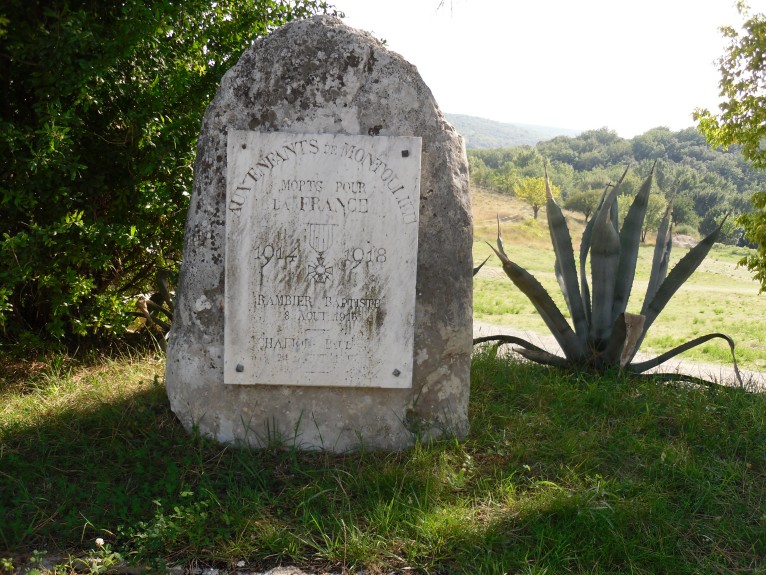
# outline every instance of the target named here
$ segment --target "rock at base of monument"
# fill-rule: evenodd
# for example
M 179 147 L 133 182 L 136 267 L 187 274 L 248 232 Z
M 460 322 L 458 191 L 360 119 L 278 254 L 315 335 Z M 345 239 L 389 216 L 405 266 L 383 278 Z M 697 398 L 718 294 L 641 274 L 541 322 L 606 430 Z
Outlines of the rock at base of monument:
M 197 151 L 194 191 L 187 220 L 183 262 L 177 290 L 175 317 L 168 348 L 166 380 L 171 407 L 186 428 L 227 443 L 259 447 L 283 447 L 341 452 L 359 448 L 403 449 L 418 440 L 466 434 L 472 343 L 472 236 L 467 163 L 462 140 L 444 118 L 415 68 L 367 34 L 347 27 L 336 18 L 323 16 L 288 24 L 255 43 L 226 75 L 204 118 Z

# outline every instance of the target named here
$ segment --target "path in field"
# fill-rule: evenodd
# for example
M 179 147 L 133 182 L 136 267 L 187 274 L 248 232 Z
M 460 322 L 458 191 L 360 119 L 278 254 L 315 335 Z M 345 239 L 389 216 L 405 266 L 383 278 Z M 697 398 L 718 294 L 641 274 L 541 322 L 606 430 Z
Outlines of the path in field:
M 649 372 L 680 373 L 728 385 L 738 385 L 732 364 L 723 365 L 685 360 L 676 357 Z M 502 334 L 520 337 L 552 353 L 562 355 L 561 349 L 553 336 L 536 333 L 474 320 L 474 337 L 478 337 Z M 766 373 L 744 370 L 739 370 L 746 388 L 750 390 L 766 391 Z M 652 355 L 638 352 L 636 359 L 640 360 L 651 359 Z M 509 345 L 504 345 L 506 349 L 513 348 Z

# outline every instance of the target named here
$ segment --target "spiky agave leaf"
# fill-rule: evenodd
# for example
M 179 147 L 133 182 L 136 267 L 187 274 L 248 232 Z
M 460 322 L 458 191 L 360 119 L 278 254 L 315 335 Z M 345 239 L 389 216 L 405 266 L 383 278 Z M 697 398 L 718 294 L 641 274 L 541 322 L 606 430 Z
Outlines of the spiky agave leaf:
M 594 215 L 586 224 L 580 244 L 579 264 L 580 282 L 582 299 L 588 325 L 590 326 L 592 319 L 592 311 L 591 298 L 588 280 L 586 270 L 587 257 L 590 249 L 593 227 L 597 216 L 601 209 L 608 194 L 609 188 L 607 185 L 602 195 Z
M 577 272 L 571 238 L 567 224 L 561 209 L 553 198 L 547 172 L 547 167 L 545 167 L 546 201 L 546 211 L 551 239 L 556 259 L 554 268 L 556 276 L 572 318 L 575 331 L 584 347 L 588 334 L 588 322 L 584 310 L 577 277 Z
M 473 338 L 473 345 L 481 343 L 496 342 L 496 347 L 506 344 L 519 345 L 522 349 L 514 349 L 514 351 L 527 358 L 540 363 L 557 367 L 566 367 L 569 365 L 568 360 L 557 355 L 550 353 L 526 340 L 515 336 L 505 335 L 495 335 Z
M 592 323 L 592 308 L 591 297 L 586 270 L 586 264 L 591 245 L 593 229 L 596 220 L 603 207 L 610 190 L 611 184 L 608 184 L 605 189 L 593 216 L 590 221 L 586 223 L 580 246 L 579 262 L 580 282 L 583 304 L 584 309 L 589 327 Z M 627 173 L 627 167 L 617 184 L 618 187 L 624 179 Z
M 585 354 L 585 346 L 581 345 L 576 335 L 548 293 L 538 280 L 523 268 L 511 261 L 506 254 L 490 246 L 502 262 L 504 271 L 514 284 L 526 295 L 542 318 L 562 349 L 568 360 L 580 363 Z
M 603 346 L 609 338 L 613 324 L 612 311 L 614 298 L 615 278 L 619 261 L 620 247 L 619 236 L 611 221 L 612 215 L 612 206 L 616 201 L 617 188 L 615 187 L 609 193 L 595 220 L 592 233 L 590 250 L 591 260 L 592 292 L 592 306 L 590 332 L 589 338 L 598 351 Z
M 580 248 L 579 266 L 581 295 L 582 301 L 587 323 L 591 325 L 592 315 L 591 297 L 586 270 L 587 255 L 590 247 L 590 241 L 592 234 L 593 224 L 595 220 L 595 215 L 586 225 L 581 241 Z M 607 194 L 605 190 L 604 196 Z
M 672 216 L 673 198 L 671 197 L 664 215 L 659 227 L 654 249 L 652 265 L 646 294 L 644 300 L 646 302 L 652 300 L 659 286 L 664 280 L 667 275 L 667 271 L 672 247 Z
M 572 364 L 567 360 L 558 356 L 545 351 L 537 351 L 525 349 L 515 349 L 515 351 L 527 359 L 545 365 L 562 368 L 572 367 Z
M 726 217 L 716 229 L 693 248 L 678 262 L 667 276 L 661 283 L 652 297 L 644 301 L 641 313 L 646 318 L 642 336 L 635 348 L 633 355 L 638 351 L 650 327 L 675 293 L 701 264 L 718 238 Z
M 496 217 L 497 217 L 497 240 L 496 240 L 498 248 L 501 253 L 505 255 L 505 253 L 503 241 L 501 235 L 500 221 L 499 216 L 499 212 Z
M 616 198 L 615 201 L 611 204 L 610 215 L 610 220 L 612 224 L 614 231 L 619 234 L 620 230 L 619 223 L 619 215 L 618 202 Z M 616 188 L 620 185 L 618 184 Z M 627 173 L 627 167 L 626 170 Z M 617 198 L 617 196 L 614 197 Z
M 631 364 L 625 369 L 632 373 L 641 373 L 658 366 L 668 361 L 682 353 L 709 341 L 715 338 L 719 338 L 725 340 L 728 344 L 730 349 L 735 375 L 740 385 L 744 385 L 737 364 L 735 354 L 735 344 L 731 337 L 721 333 L 713 333 L 698 337 L 674 348 L 652 359 L 642 362 Z
M 473 276 L 476 276 L 480 270 L 487 262 L 491 257 L 491 255 L 490 254 L 483 262 L 477 266 L 473 268 Z
M 626 310 L 634 280 L 642 229 L 648 205 L 654 168 L 643 184 L 630 207 L 621 229 L 620 236 L 620 247 L 619 262 L 616 274 L 616 278 L 612 316 L 615 319 Z
M 689 251 L 674 267 L 658 288 L 651 300 L 645 301 L 642 310 L 642 315 L 646 315 L 645 332 L 649 328 L 668 302 L 676 292 L 700 265 L 718 238 L 726 218 L 724 218 L 719 226 L 710 234 Z

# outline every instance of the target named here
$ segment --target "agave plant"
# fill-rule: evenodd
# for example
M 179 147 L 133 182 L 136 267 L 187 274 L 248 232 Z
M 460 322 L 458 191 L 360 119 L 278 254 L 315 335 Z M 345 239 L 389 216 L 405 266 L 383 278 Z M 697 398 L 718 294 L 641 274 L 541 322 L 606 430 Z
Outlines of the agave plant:
M 572 320 L 571 325 L 536 278 L 508 258 L 504 249 L 498 217 L 497 249 L 490 245 L 502 263 L 504 271 L 512 281 L 530 300 L 563 350 L 563 357 L 544 350 L 521 338 L 504 335 L 475 338 L 474 343 L 493 341 L 500 345 L 508 343 L 520 346 L 516 351 L 528 359 L 552 366 L 599 372 L 613 370 L 640 373 L 655 367 L 685 351 L 715 338 L 722 338 L 729 344 L 737 378 L 741 381 L 734 357 L 734 341 L 726 334 L 714 333 L 696 338 L 650 360 L 634 363 L 634 358 L 648 330 L 671 298 L 702 262 L 720 234 L 722 224 L 692 249 L 668 272 L 668 263 L 672 245 L 671 220 L 672 198 L 659 227 L 647 291 L 640 314 L 627 313 L 626 309 L 633 285 L 642 228 L 646 213 L 653 176 L 653 169 L 635 197 L 620 230 L 618 225 L 617 206 L 619 189 L 627 170 L 616 185 L 606 189 L 595 214 L 585 227 L 579 251 L 579 275 L 570 234 L 562 211 L 552 197 L 546 170 L 547 206 L 548 224 L 556 258 L 555 273 Z M 591 285 L 586 274 L 586 263 L 590 255 Z
M 476 276 L 484 265 L 486 264 L 489 259 L 490 259 L 491 255 L 490 254 L 482 263 L 477 266 L 473 268 L 473 276 Z

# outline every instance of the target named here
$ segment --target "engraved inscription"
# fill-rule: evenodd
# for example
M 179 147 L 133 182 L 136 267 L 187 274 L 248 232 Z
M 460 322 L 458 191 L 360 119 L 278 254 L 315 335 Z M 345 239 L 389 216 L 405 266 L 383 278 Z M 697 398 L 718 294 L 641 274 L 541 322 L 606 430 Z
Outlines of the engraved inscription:
M 382 184 L 385 191 L 391 194 L 406 223 L 416 223 L 418 219 L 417 202 L 411 198 L 419 196 L 419 191 L 405 185 L 393 167 L 375 153 L 350 140 L 358 140 L 360 136 L 335 138 L 343 144 L 329 143 L 320 144 L 318 137 L 298 140 L 283 144 L 277 149 L 264 152 L 245 173 L 242 179 L 229 195 L 228 210 L 239 215 L 248 197 L 253 193 L 254 187 L 281 166 L 292 163 L 298 165 L 303 156 L 326 156 L 319 161 L 345 160 L 353 162 L 362 167 L 362 174 L 372 178 L 373 183 Z M 315 180 L 285 179 L 280 183 L 282 192 L 287 191 L 306 195 L 275 198 L 272 208 L 297 211 L 342 211 L 367 213 L 368 202 L 366 197 L 338 196 L 338 192 L 362 193 L 366 185 L 364 181 L 350 182 L 336 181 L 335 196 L 316 195 L 323 191 L 324 182 Z M 368 144 L 379 142 L 380 138 Z M 337 162 L 341 170 L 342 162 Z
M 229 384 L 315 385 L 336 386 L 410 387 L 412 376 L 420 162 L 420 140 L 416 138 L 352 136 L 336 134 L 308 135 L 230 131 L 228 137 L 224 381 Z

